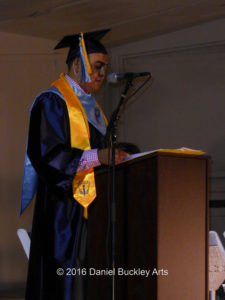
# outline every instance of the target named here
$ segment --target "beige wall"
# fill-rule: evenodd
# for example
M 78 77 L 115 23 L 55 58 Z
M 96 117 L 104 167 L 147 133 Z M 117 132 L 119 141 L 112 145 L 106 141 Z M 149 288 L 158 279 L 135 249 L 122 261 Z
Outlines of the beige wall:
M 184 146 L 196 149 L 201 149 L 211 156 L 213 161 L 211 176 L 211 200 L 225 200 L 225 105 L 225 54 L 224 50 L 225 36 L 225 19 L 211 22 L 170 33 L 149 39 L 132 43 L 111 49 L 112 57 L 112 71 L 117 72 L 139 72 L 150 71 L 154 78 L 153 83 L 144 93 L 140 94 L 129 103 L 121 120 L 119 130 L 119 140 L 132 142 L 138 145 L 142 151 L 146 151 L 161 148 L 178 148 Z M 213 208 L 211 212 L 211 228 L 218 231 L 225 246 L 225 241 L 222 234 L 225 229 L 225 208 Z M 123 90 L 120 85 L 108 88 L 108 97 L 106 106 L 109 113 L 114 109 L 119 98 L 119 90 Z
M 224 132 L 225 124 L 224 112 L 225 108 L 225 63 L 224 38 L 225 19 L 211 22 L 152 38 L 118 47 L 112 49 L 112 67 L 115 72 L 130 72 L 150 71 L 154 78 L 152 86 L 143 93 L 130 102 L 123 116 L 120 127 L 120 140 L 135 142 L 144 151 L 160 148 L 175 148 L 184 146 L 203 150 L 213 157 L 213 175 L 225 177 L 225 136 Z M 116 104 L 120 85 L 109 89 L 108 111 L 112 111 Z M 225 183 L 220 197 L 225 198 Z
M 60 54 L 55 54 L 53 50 L 55 41 L 3 33 L 0 33 L 0 122 L 1 155 L 0 182 L 0 202 L 1 206 L 0 215 L 0 286 L 8 283 L 12 284 L 25 281 L 26 277 L 27 260 L 15 232 L 20 227 L 26 228 L 31 225 L 32 213 L 32 209 L 26 212 L 23 217 L 19 219 L 19 209 L 21 188 L 26 140 L 29 118 L 29 109 L 35 96 L 42 90 L 48 87 L 49 83 L 56 79 L 60 71 L 64 71 L 64 55 Z

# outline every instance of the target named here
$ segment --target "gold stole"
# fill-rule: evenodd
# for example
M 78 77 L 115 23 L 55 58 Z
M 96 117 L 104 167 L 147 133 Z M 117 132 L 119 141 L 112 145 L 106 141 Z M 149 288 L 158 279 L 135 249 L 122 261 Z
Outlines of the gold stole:
M 88 122 L 85 112 L 82 105 L 80 101 L 74 92 L 66 79 L 64 74 L 60 74 L 60 78 L 52 83 L 51 86 L 55 86 L 64 97 L 67 107 L 69 116 L 70 126 L 71 148 L 77 148 L 83 150 L 87 150 L 91 149 L 90 140 L 90 134 Z M 74 178 L 72 183 L 73 191 L 73 195 L 74 199 L 80 203 L 84 208 L 84 217 L 87 218 L 88 214 L 87 209 L 90 204 L 96 197 L 96 189 L 95 184 L 94 169 L 93 168 L 83 171 L 77 172 Z M 107 121 L 103 112 L 99 106 L 99 108 L 103 114 L 106 123 L 107 125 Z

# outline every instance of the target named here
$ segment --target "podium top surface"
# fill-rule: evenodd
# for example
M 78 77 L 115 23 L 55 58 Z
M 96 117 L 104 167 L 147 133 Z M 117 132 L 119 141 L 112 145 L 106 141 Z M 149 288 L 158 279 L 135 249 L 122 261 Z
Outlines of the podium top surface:
M 203 151 L 195 150 L 187 148 L 182 148 L 178 149 L 160 149 L 134 154 L 133 154 L 128 157 L 123 161 L 116 166 L 117 167 L 133 164 L 141 161 L 144 160 L 161 156 L 167 156 L 181 158 L 193 158 L 206 160 L 210 161 L 211 157 L 204 152 Z M 105 169 L 105 167 L 101 166 L 100 166 L 96 168 L 96 171 L 101 171 Z
M 205 152 L 197 150 L 195 150 L 187 148 L 182 148 L 178 149 L 159 149 L 151 151 L 141 153 L 133 154 L 126 158 L 121 164 L 123 164 L 129 162 L 136 161 L 136 160 L 148 158 L 161 155 L 164 156 L 170 156 L 183 157 L 187 157 L 194 158 L 192 157 L 203 159 L 208 159 L 210 158 Z

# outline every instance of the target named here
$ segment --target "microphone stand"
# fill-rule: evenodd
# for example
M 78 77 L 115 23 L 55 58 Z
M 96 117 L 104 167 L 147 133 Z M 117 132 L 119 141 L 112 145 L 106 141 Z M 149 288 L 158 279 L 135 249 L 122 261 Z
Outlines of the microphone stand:
M 109 148 L 110 146 L 110 141 L 112 141 L 111 147 L 112 149 L 112 165 L 111 196 L 112 194 L 111 203 L 111 215 L 112 235 L 112 267 L 113 271 L 112 282 L 112 300 L 115 300 L 115 267 L 116 245 L 116 192 L 115 170 L 115 153 L 117 142 L 117 124 L 120 118 L 119 111 L 120 113 L 121 108 L 125 103 L 127 93 L 129 89 L 132 84 L 133 78 L 131 77 L 132 78 L 128 78 L 124 91 L 121 95 L 121 97 L 118 106 L 114 112 L 112 114 L 109 124 L 107 128 L 106 138 L 108 142 Z

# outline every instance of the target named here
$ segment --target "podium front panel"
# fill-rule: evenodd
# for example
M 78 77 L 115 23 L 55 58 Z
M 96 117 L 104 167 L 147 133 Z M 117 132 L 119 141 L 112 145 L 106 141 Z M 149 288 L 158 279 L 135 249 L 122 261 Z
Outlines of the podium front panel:
M 207 278 L 208 192 L 208 157 L 200 156 L 180 155 L 156 153 L 119 165 L 116 169 L 116 182 L 117 220 L 116 235 L 117 239 L 115 280 L 116 288 L 115 299 L 120 300 L 159 300 L 172 299 L 176 300 L 207 299 Z M 98 299 L 111 300 L 111 288 L 112 277 L 110 271 L 111 249 L 109 221 L 109 212 L 107 200 L 108 188 L 107 168 L 96 172 L 97 197 L 89 209 L 88 230 L 88 254 L 89 266 L 94 269 L 103 270 L 109 269 L 109 275 L 97 276 L 93 275 L 88 277 L 88 300 Z

